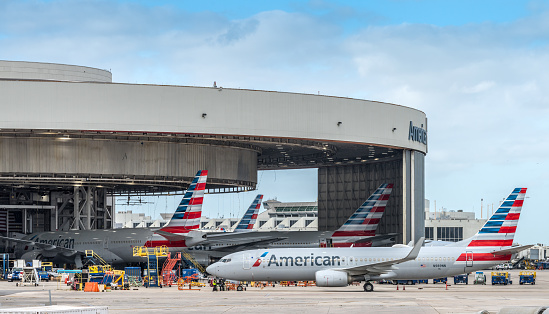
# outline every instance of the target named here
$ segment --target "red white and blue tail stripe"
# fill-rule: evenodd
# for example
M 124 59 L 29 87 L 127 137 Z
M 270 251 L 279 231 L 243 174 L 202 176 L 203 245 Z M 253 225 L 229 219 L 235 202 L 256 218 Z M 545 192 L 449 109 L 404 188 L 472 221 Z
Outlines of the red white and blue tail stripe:
M 164 227 L 159 230 L 162 231 L 178 234 L 176 233 L 186 233 L 190 230 L 195 230 L 199 228 L 200 220 L 208 170 L 199 170 L 197 173 L 176 210 L 169 223 Z
M 379 223 L 386 207 L 388 200 L 393 188 L 393 184 L 381 184 L 380 186 L 356 211 L 331 237 L 342 237 L 365 236 L 374 236 Z
M 254 225 L 256 222 L 259 210 L 261 205 L 261 201 L 264 195 L 258 194 L 238 224 L 234 231 L 235 232 L 240 232 L 248 230 L 253 229 Z
M 515 188 L 512 192 L 477 234 L 471 238 L 471 241 L 468 245 L 468 247 L 503 247 L 512 246 L 514 237 L 524 200 L 527 188 Z

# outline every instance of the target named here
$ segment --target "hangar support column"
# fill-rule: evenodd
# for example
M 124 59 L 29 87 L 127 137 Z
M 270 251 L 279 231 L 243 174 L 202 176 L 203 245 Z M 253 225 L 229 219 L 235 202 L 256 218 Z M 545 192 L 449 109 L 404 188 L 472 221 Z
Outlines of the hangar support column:
M 403 174 L 402 179 L 403 194 L 402 215 L 404 223 L 402 227 L 403 241 L 402 243 L 406 244 L 413 240 L 414 242 L 424 235 L 425 205 L 424 203 L 425 199 L 424 158 L 425 157 L 422 153 L 410 150 L 404 150 L 402 157 Z

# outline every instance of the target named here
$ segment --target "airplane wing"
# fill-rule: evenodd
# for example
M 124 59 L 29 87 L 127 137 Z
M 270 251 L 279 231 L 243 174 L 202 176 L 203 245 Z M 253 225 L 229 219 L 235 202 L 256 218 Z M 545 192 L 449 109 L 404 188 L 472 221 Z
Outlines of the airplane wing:
M 531 247 L 535 245 L 525 245 L 523 246 L 518 246 L 512 247 L 508 249 L 500 250 L 491 252 L 492 254 L 497 255 L 504 255 L 517 253 L 523 250 L 530 248 Z
M 245 243 L 240 242 L 233 245 L 230 244 L 225 242 L 222 244 L 226 245 L 222 247 L 212 247 L 212 250 L 232 252 L 237 251 L 241 251 L 247 249 L 251 249 L 254 247 L 260 246 L 274 242 L 275 242 L 287 239 L 288 238 L 281 237 L 275 238 L 269 237 L 271 238 L 259 239 L 255 239 Z
M 266 244 L 283 240 L 288 238 L 287 236 L 283 236 L 283 233 L 279 233 L 274 231 L 264 235 L 260 235 L 256 232 L 225 233 L 213 234 L 208 234 L 206 240 L 200 244 L 205 245 L 211 245 L 213 250 L 217 250 L 221 251 L 228 250 L 233 251 L 236 249 L 240 250 L 245 249 L 250 249 L 256 246 Z M 217 246 L 216 244 L 221 244 Z
M 337 269 L 338 270 L 344 271 L 353 276 L 360 275 L 374 275 L 386 273 L 396 269 L 394 265 L 405 262 L 410 260 L 414 260 L 418 255 L 420 250 L 423 245 L 424 241 L 424 237 L 422 237 L 416 243 L 410 251 L 407 256 L 402 258 L 389 261 L 375 263 L 353 267 Z
M 390 239 L 395 237 L 399 235 L 396 233 L 392 233 L 390 234 L 378 235 L 367 237 L 363 237 L 355 241 L 350 240 L 352 241 L 349 242 L 358 243 L 369 242 L 377 240 L 381 240 Z
M 0 236 L 0 239 L 5 240 L 9 242 L 13 242 L 23 244 L 25 244 L 29 246 L 33 246 L 48 252 L 58 252 L 70 255 L 78 253 L 80 253 L 84 254 L 84 252 L 80 252 L 80 251 L 45 243 L 41 243 L 30 240 L 13 238 L 8 237 Z

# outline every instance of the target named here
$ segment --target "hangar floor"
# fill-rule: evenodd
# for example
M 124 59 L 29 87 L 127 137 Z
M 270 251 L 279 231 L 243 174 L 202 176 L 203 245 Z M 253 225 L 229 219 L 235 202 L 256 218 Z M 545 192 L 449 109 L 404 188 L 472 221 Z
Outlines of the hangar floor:
M 374 293 L 364 293 L 361 286 L 350 286 L 345 288 L 285 287 L 249 288 L 243 292 L 212 292 L 210 287 L 197 291 L 178 291 L 177 287 L 165 288 L 154 288 L 125 291 L 113 291 L 109 293 L 91 293 L 57 290 L 58 284 L 53 282 L 37 287 L 16 287 L 14 283 L 0 282 L 0 308 L 4 310 L 19 306 L 42 306 L 49 302 L 48 289 L 52 290 L 52 301 L 60 305 L 108 306 L 110 313 L 186 312 L 199 313 L 261 313 L 275 311 L 281 313 L 361 313 L 365 312 L 386 313 L 402 312 L 411 313 L 474 313 L 484 310 L 495 314 L 503 308 L 512 307 L 549 306 L 549 271 L 537 271 L 536 285 L 518 285 L 518 271 L 511 271 L 513 284 L 507 286 L 452 285 L 447 288 L 442 284 L 425 284 L 406 287 L 405 291 L 392 285 L 375 285 Z

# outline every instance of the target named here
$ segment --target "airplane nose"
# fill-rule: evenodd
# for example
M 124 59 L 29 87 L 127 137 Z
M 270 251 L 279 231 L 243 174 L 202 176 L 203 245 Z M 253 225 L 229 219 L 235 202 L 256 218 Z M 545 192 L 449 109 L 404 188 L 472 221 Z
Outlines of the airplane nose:
M 215 263 L 211 265 L 206 268 L 206 271 L 210 274 L 214 274 L 215 276 L 215 272 L 214 272 L 216 268 L 215 265 L 217 263 Z

